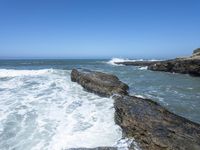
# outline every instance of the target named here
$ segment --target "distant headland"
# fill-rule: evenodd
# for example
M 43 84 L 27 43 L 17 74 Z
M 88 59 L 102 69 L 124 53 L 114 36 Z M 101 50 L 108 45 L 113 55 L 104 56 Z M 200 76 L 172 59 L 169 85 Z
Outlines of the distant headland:
M 161 61 L 132 61 L 114 62 L 117 64 L 127 65 L 138 66 L 148 66 L 149 71 L 150 70 L 157 71 L 161 71 L 175 73 L 189 74 L 195 76 L 200 76 L 200 48 L 198 48 L 194 50 L 191 56 L 185 57 L 180 57 L 173 59 Z

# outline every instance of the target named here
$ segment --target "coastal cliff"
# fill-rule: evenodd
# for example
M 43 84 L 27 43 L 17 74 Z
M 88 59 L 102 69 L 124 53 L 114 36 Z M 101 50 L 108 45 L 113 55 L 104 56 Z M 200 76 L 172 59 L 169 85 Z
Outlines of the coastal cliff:
M 169 60 L 159 61 L 138 61 L 132 62 L 128 61 L 122 62 L 116 62 L 116 64 L 130 65 L 135 66 L 148 66 L 148 69 L 154 71 L 161 71 L 175 73 L 189 74 L 195 76 L 200 76 L 200 48 L 194 50 L 192 56 L 187 57 L 183 57 Z
M 130 138 L 134 138 L 139 145 L 140 148 L 144 150 L 200 150 L 200 125 L 170 112 L 160 105 L 152 100 L 148 99 L 139 98 L 134 96 L 130 96 L 127 91 L 129 86 L 120 81 L 116 76 L 104 73 L 93 71 L 81 69 L 73 69 L 71 73 L 71 80 L 79 84 L 84 87 L 87 91 L 92 92 L 101 96 L 112 96 L 113 94 L 115 113 L 115 122 L 122 128 L 124 136 Z M 134 149 L 134 143 L 132 143 L 130 147 L 131 150 Z

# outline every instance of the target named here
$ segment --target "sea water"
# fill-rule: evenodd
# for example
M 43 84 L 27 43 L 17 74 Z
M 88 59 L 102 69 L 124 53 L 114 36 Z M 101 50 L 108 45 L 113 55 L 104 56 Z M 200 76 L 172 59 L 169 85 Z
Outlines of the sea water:
M 114 123 L 114 116 L 113 99 L 100 97 L 94 94 L 86 92 L 79 84 L 70 81 L 70 73 L 72 68 L 84 68 L 112 73 L 118 76 L 124 82 L 130 86 L 130 94 L 144 97 L 151 98 L 175 113 L 196 122 L 200 123 L 200 78 L 184 75 L 150 71 L 145 67 L 122 66 L 114 65 L 108 60 L 1 60 L 0 65 L 0 149 L 31 150 L 45 149 L 50 150 L 57 150 L 82 147 L 89 148 L 104 146 L 113 146 L 122 149 L 127 149 L 132 139 L 122 139 L 122 129 Z

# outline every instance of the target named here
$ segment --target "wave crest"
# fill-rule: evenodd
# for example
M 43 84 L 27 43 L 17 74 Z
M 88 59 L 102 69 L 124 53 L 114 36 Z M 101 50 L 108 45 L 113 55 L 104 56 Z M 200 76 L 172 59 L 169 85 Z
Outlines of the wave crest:
M 54 69 L 49 69 L 33 70 L 22 70 L 6 69 L 0 69 L 0 75 L 1 79 L 3 77 L 10 77 L 25 76 L 36 76 L 52 72 L 53 70 Z
M 122 62 L 128 62 L 126 61 L 130 62 L 143 61 L 160 61 L 162 60 L 150 59 L 135 59 L 121 58 L 113 58 L 107 62 L 107 64 L 121 66 L 123 65 L 119 64 L 121 65 L 115 63 Z

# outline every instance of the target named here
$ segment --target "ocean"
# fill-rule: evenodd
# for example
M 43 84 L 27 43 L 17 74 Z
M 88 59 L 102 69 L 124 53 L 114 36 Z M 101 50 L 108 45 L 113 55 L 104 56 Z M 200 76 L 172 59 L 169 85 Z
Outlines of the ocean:
M 84 147 L 91 148 L 101 146 L 113 146 L 123 150 L 127 149 L 132 139 L 122 139 L 122 129 L 114 123 L 114 117 L 113 99 L 100 97 L 86 91 L 77 83 L 71 82 L 70 75 L 72 68 L 83 68 L 111 73 L 117 75 L 120 80 L 128 84 L 130 88 L 129 91 L 131 95 L 153 99 L 171 111 L 192 121 L 200 123 L 200 78 L 182 74 L 177 74 L 162 72 L 154 72 L 146 69 L 148 67 L 142 67 L 115 65 L 114 62 L 125 60 L 116 58 L 109 60 L 101 60 L 97 59 L 87 60 L 41 60 L 0 60 L 0 149 L 5 150 L 36 150 L 40 149 L 49 150 L 58 150 L 72 148 Z

